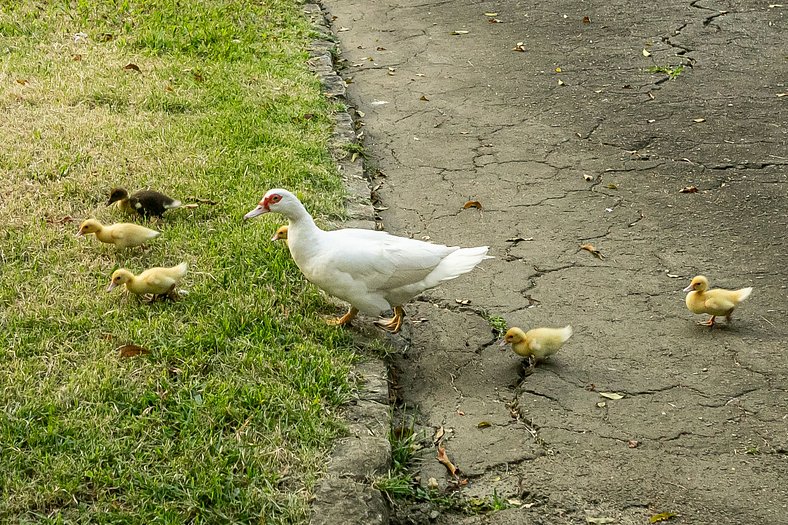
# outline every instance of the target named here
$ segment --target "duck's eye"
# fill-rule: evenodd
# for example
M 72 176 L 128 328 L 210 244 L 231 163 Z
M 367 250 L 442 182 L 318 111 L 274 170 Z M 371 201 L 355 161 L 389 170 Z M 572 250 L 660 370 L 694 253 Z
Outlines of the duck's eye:
M 276 203 L 280 201 L 281 200 L 281 196 L 277 194 L 271 197 L 271 201 L 272 203 Z

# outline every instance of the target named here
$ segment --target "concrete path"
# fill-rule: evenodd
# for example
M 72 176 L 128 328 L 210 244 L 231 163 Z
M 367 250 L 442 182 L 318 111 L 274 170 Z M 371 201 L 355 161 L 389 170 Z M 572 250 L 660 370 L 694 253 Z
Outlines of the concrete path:
M 453 245 L 489 245 L 495 258 L 468 275 L 434 290 L 408 307 L 407 349 L 394 362 L 400 404 L 416 410 L 427 435 L 443 427 L 447 452 L 468 480 L 467 496 L 499 495 L 514 501 L 514 507 L 485 516 L 433 515 L 434 523 L 538 524 L 595 523 L 643 524 L 656 513 L 673 512 L 681 524 L 788 524 L 788 373 L 787 116 L 786 7 L 748 1 L 583 2 L 330 0 L 326 3 L 342 46 L 349 97 L 357 106 L 371 163 L 383 173 L 372 181 L 386 231 Z M 519 357 L 496 347 L 488 316 L 502 316 L 511 327 L 574 325 L 576 334 L 553 360 L 525 378 Z M 736 312 L 732 326 L 710 329 L 695 325 L 681 291 L 700 272 L 723 287 L 755 286 L 754 293 Z M 420 469 L 422 483 L 433 477 L 444 487 L 450 479 L 429 448 Z M 400 509 L 395 522 L 418 523 L 431 519 L 419 509 Z M 605 259 L 578 248 L 592 242 Z M 483 210 L 461 208 L 468 199 L 481 202 Z M 621 393 L 623 399 L 605 399 L 599 392 Z M 649 67 L 673 71 L 674 79 Z M 679 193 L 692 185 L 698 193 Z

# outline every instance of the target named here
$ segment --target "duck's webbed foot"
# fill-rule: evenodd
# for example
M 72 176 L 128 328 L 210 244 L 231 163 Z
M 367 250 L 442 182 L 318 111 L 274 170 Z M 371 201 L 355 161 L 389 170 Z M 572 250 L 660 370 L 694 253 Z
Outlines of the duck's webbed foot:
M 355 318 L 358 313 L 358 309 L 351 307 L 347 312 L 347 313 L 340 317 L 327 319 L 326 322 L 328 325 L 337 326 L 344 326 L 349 324 Z
M 400 306 L 396 306 L 394 309 L 394 316 L 389 319 L 384 319 L 376 321 L 375 324 L 384 330 L 389 332 L 395 334 L 399 332 L 402 326 L 404 317 L 404 309 Z
M 707 321 L 703 322 L 699 322 L 696 324 L 703 326 L 713 327 L 715 324 L 715 317 L 717 316 L 711 316 Z

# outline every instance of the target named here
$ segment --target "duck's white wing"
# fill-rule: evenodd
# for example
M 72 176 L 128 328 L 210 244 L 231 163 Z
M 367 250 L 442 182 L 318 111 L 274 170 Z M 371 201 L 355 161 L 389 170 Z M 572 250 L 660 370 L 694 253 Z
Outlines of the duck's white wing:
M 382 232 L 367 230 L 340 230 L 327 237 L 331 244 L 331 263 L 337 271 L 350 275 L 354 280 L 363 282 L 368 290 L 388 290 L 398 288 L 419 282 L 429 275 L 446 256 L 458 249 L 411 239 L 393 236 Z

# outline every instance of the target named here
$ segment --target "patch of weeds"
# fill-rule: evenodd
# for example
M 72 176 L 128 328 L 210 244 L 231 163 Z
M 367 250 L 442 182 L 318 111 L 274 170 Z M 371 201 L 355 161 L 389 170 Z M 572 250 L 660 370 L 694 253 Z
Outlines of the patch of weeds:
M 485 317 L 491 328 L 493 332 L 496 336 L 502 336 L 507 330 L 508 325 L 506 321 L 502 317 L 494 315 L 486 314 L 485 313 Z
M 659 66 L 655 65 L 648 68 L 648 72 L 652 74 L 662 74 L 667 75 L 670 80 L 675 80 L 683 71 L 685 67 L 684 65 L 672 66 L 667 65 L 663 66 Z
M 412 419 L 410 424 L 392 428 L 389 434 L 392 451 L 392 464 L 389 473 L 375 481 L 374 486 L 386 495 L 395 510 L 407 514 L 410 507 L 425 505 L 435 510 L 457 512 L 469 515 L 487 513 L 505 509 L 511 506 L 504 497 L 500 496 L 495 490 L 490 497 L 465 499 L 460 490 L 450 490 L 442 491 L 436 488 L 423 488 L 415 478 L 414 464 L 416 459 L 416 454 L 421 448 Z
M 365 148 L 362 143 L 357 142 L 353 142 L 342 145 L 341 149 L 345 151 L 352 156 L 352 162 L 358 157 L 366 158 Z

